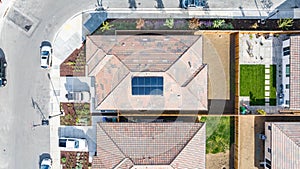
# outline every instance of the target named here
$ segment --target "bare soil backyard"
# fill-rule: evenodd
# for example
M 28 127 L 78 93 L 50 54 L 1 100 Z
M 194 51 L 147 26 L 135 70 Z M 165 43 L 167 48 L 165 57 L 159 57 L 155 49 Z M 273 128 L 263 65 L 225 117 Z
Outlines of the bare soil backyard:
M 222 153 L 212 154 L 206 154 L 206 168 L 209 169 L 230 169 L 230 164 L 229 160 L 230 156 L 230 151 L 226 151 L 225 153 L 221 152 Z

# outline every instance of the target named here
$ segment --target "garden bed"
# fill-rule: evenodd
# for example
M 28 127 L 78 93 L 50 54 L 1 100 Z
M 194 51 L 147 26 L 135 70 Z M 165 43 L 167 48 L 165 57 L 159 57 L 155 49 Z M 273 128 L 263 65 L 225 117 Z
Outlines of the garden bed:
M 60 117 L 60 123 L 61 125 L 74 126 L 90 126 L 91 124 L 90 103 L 60 103 L 61 110 L 65 113 L 65 115 Z
M 85 76 L 85 68 L 86 62 L 85 49 L 85 45 L 84 45 L 79 49 L 77 49 L 66 59 L 64 61 L 60 66 L 60 76 Z
M 91 168 L 91 163 L 89 163 L 89 153 L 87 152 L 77 152 L 65 151 L 61 151 L 61 164 L 63 168 L 64 169 L 87 169 Z
M 106 20 L 93 34 L 100 35 L 115 35 L 115 30 L 258 30 L 256 31 L 263 30 L 267 30 L 271 31 L 278 30 L 300 30 L 300 20 L 280 20 L 270 19 L 266 20 L 263 25 L 258 19 L 195 19 L 197 18 L 189 19 L 176 19 L 168 18 L 166 19 L 114 19 L 116 20 L 110 19 Z

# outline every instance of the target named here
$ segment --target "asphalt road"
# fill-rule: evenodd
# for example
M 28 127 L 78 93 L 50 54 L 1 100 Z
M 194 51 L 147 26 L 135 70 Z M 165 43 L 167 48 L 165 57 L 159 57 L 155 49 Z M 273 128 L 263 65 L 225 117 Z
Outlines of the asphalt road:
M 39 47 L 41 40 L 48 40 L 52 41 L 60 26 L 72 16 L 77 13 L 83 10 L 94 8 L 97 0 L 63 0 L 59 1 L 33 0 L 16 0 L 6 17 L 0 33 L 0 47 L 4 50 L 8 64 L 7 72 L 8 84 L 4 88 L 0 88 L 0 160 L 0 169 L 17 168 L 38 168 L 39 164 L 39 154 L 50 152 L 50 131 L 49 126 L 39 126 L 33 127 L 33 125 L 39 125 L 44 115 L 47 119 L 51 109 L 50 100 L 50 92 L 52 88 L 47 75 L 48 71 L 40 69 Z M 28 32 L 23 28 L 25 20 L 32 24 Z M 21 15 L 18 19 L 12 12 L 14 8 Z

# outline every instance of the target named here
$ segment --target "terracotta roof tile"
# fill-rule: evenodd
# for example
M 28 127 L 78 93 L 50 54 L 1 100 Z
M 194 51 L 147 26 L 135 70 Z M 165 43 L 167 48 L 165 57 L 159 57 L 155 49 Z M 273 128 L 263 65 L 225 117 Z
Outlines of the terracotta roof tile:
M 170 165 L 171 163 L 175 165 L 189 168 L 191 164 L 185 163 L 184 159 L 188 158 L 195 162 L 192 166 L 198 166 L 200 169 L 205 163 L 205 126 L 201 123 L 99 123 L 97 129 L 97 151 L 98 156 L 94 165 L 99 167 L 99 163 L 105 163 L 108 158 L 118 159 L 113 161 L 113 165 L 110 161 L 108 166 L 118 166 L 125 158 L 129 158 L 133 163 L 135 165 Z M 195 153 L 201 155 L 199 156 L 192 155 Z M 103 158 L 102 162 L 98 160 Z M 123 160 L 119 159 L 123 156 Z
M 88 37 L 89 42 L 98 46 L 98 51 L 94 53 L 89 60 L 88 67 L 89 76 L 95 76 L 96 82 L 96 109 L 139 110 L 147 110 L 151 109 L 156 110 L 207 110 L 207 69 L 201 69 L 206 66 L 202 62 L 202 36 L 120 36 L 92 36 Z M 163 77 L 163 95 L 132 95 L 132 88 L 131 83 L 134 76 Z

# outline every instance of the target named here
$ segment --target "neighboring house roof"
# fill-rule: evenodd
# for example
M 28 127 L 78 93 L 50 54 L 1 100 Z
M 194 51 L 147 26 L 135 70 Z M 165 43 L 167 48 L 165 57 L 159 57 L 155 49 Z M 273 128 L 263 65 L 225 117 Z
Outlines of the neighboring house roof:
M 98 123 L 97 128 L 97 156 L 93 158 L 93 168 L 103 168 L 110 169 L 131 168 L 142 169 L 154 167 L 155 168 L 170 169 L 174 168 L 178 169 L 182 168 L 187 169 L 205 169 L 205 150 L 206 132 L 204 123 Z
M 97 109 L 101 110 L 105 109 L 132 110 L 207 110 L 207 66 L 202 63 L 202 37 L 189 35 L 183 36 L 125 36 L 120 35 L 116 36 L 88 36 L 86 43 L 86 57 L 88 68 L 88 76 L 95 76 L 96 97 L 95 102 Z M 132 95 L 132 78 L 137 76 L 150 77 L 163 77 L 163 95 L 150 95 L 146 96 Z
M 290 109 L 293 109 L 300 110 L 300 67 L 300 36 L 298 35 L 294 36 L 291 36 L 290 38 L 291 42 L 290 49 Z
M 271 163 L 272 169 L 294 168 L 299 168 L 300 164 L 300 122 L 271 122 L 265 124 L 271 126 L 271 131 L 270 138 L 269 139 L 267 134 L 268 143 L 269 142 L 271 146 L 272 147 L 265 147 L 267 148 L 271 148 L 271 153 L 269 153 L 271 157 Z M 266 158 L 268 155 L 268 154 L 267 155 L 266 153 Z

